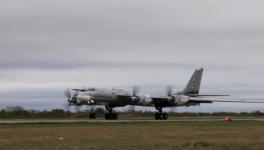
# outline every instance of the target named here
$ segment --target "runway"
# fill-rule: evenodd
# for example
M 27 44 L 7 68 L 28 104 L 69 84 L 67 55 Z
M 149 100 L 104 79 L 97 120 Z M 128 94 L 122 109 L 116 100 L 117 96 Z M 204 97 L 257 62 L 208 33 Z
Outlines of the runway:
M 189 119 L 171 120 L 83 120 L 85 119 L 79 120 L 71 120 L 49 119 L 12 119 L 8 120 L 0 120 L 0 124 L 22 124 L 47 123 L 146 123 L 150 122 L 148 123 L 154 122 L 152 123 L 158 122 L 162 123 L 163 122 L 201 122 L 211 122 L 224 121 L 224 119 Z M 232 121 L 264 121 L 264 118 L 259 118 L 257 119 L 232 119 Z

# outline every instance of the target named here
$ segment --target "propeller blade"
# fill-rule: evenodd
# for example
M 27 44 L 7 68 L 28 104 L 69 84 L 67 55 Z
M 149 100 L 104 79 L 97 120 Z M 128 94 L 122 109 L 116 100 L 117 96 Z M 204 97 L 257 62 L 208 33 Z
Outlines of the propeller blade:
M 71 90 L 70 89 L 66 89 L 64 93 L 67 98 L 70 99 L 71 97 Z
M 173 91 L 173 86 L 167 86 L 166 88 L 166 92 L 167 96 L 171 96 Z
M 138 86 L 134 86 L 132 90 L 132 96 L 134 97 L 138 94 L 139 90 L 139 87 Z
M 76 112 L 80 112 L 81 108 L 81 106 L 79 106 L 75 105 L 75 108 Z
M 135 106 L 134 105 L 130 105 L 128 109 L 129 112 L 135 112 Z
M 65 103 L 64 106 L 64 110 L 69 111 L 70 111 L 71 104 L 67 103 Z
M 75 91 L 73 94 L 73 97 L 77 96 L 79 93 L 79 91 Z

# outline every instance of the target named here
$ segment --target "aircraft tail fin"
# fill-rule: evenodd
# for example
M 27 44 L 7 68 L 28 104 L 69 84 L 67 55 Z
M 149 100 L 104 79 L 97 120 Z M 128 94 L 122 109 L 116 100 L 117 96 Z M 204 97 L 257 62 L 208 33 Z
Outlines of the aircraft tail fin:
M 189 81 L 185 88 L 182 92 L 182 94 L 199 94 L 200 86 L 202 77 L 203 69 L 202 67 L 201 69 L 199 69 L 195 70 L 195 71 Z

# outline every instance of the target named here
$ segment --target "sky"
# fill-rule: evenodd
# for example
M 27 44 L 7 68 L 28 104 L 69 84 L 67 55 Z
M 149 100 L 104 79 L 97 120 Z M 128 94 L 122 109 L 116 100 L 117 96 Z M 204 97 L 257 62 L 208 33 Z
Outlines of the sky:
M 0 109 L 9 106 L 22 106 L 28 109 L 44 109 L 63 108 L 67 100 L 63 93 L 66 88 L 79 88 L 93 86 L 97 87 L 120 88 L 130 90 L 135 85 L 139 86 L 142 93 L 164 93 L 166 85 L 173 85 L 176 92 L 183 89 L 194 70 L 198 68 L 205 68 L 200 92 L 210 94 L 231 94 L 230 98 L 264 98 L 264 59 L 264 1 L 258 0 L 199 0 L 189 0 L 185 1 L 175 0 L 100 0 L 96 1 L 90 0 L 12 0 L 0 2 Z M 199 107 L 181 108 L 176 108 L 176 111 L 210 112 L 219 111 L 248 111 L 263 110 L 264 104 L 229 104 L 217 103 L 213 104 L 204 104 Z

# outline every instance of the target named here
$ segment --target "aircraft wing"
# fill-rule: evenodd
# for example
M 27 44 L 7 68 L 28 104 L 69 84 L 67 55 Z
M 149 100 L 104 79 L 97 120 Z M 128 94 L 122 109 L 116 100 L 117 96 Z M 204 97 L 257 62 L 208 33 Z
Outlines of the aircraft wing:
M 72 89 L 72 90 L 80 92 L 84 92 L 89 90 L 86 89 Z
M 170 101 L 168 98 L 169 97 L 162 96 L 158 96 L 156 97 L 151 97 L 152 101 L 153 104 L 164 105 L 170 105 L 171 102 Z
M 264 103 L 264 100 L 258 99 L 220 99 L 208 98 L 204 98 L 190 97 L 189 102 L 198 103 L 207 103 L 220 102 L 224 102 L 239 103 Z
M 157 97 L 154 96 L 152 97 L 151 97 L 154 102 L 163 101 L 167 101 L 169 99 L 167 97 L 163 96 L 155 96 Z
M 120 100 L 127 101 L 131 101 L 131 96 L 125 95 L 117 95 L 117 99 Z
M 200 97 L 189 97 L 189 102 L 192 103 L 207 103 L 222 102 L 239 103 L 264 103 L 264 99 L 222 99 L 216 98 Z M 153 103 L 167 103 L 169 102 L 168 97 L 163 96 L 159 97 L 160 96 L 156 97 L 152 97 Z

